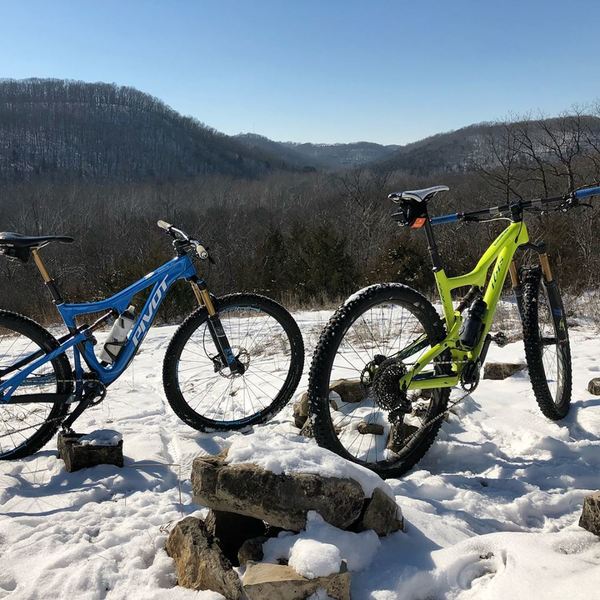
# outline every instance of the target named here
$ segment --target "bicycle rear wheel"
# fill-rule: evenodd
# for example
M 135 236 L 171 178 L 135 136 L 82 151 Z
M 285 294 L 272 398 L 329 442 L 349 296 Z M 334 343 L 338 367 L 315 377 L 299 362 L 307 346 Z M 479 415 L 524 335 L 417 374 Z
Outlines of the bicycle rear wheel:
M 62 398 L 54 402 L 45 402 L 10 404 L 4 403 L 0 393 L 0 460 L 7 460 L 23 458 L 39 450 L 53 437 L 68 411 L 68 405 Z M 58 343 L 55 338 L 37 323 L 23 316 L 5 311 L 0 311 L 0 381 L 8 379 L 22 369 L 17 370 L 3 376 L 4 372 L 28 356 L 41 350 L 46 354 L 58 347 Z M 12 395 L 12 400 L 26 394 L 54 394 L 67 395 L 71 393 L 73 388 L 71 367 L 66 355 L 61 354 L 52 361 L 45 363 L 28 376 Z
M 208 313 L 203 307 L 190 315 L 176 332 L 166 352 L 163 373 L 164 388 L 168 400 L 176 414 L 190 426 L 201 431 L 212 430 L 237 430 L 269 420 L 286 405 L 299 383 L 304 363 L 304 349 L 301 333 L 294 319 L 281 305 L 266 297 L 252 294 L 232 294 L 218 299 L 216 303 L 220 321 L 235 356 L 244 367 L 244 374 L 234 373 L 221 362 L 208 326 Z
M 419 292 L 400 284 L 377 284 L 358 292 L 335 312 L 321 334 L 311 365 L 308 389 L 313 430 L 318 444 L 351 461 L 373 470 L 383 478 L 398 477 L 410 470 L 425 454 L 436 438 L 449 397 L 450 388 L 440 388 L 427 391 L 417 390 L 402 394 L 398 384 L 400 378 L 426 350 L 445 337 L 445 327 L 433 306 Z M 402 352 L 422 339 L 422 348 L 402 358 Z M 447 362 L 451 356 L 445 352 L 437 362 Z M 435 371 L 440 372 L 449 365 L 434 364 Z

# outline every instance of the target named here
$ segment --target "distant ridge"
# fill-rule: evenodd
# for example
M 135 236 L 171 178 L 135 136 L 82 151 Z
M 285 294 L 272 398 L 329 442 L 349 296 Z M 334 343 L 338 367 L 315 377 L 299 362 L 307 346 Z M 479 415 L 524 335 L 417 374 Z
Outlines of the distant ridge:
M 368 142 L 329 144 L 285 142 L 278 142 L 257 134 L 245 133 L 234 137 L 251 149 L 262 150 L 279 156 L 289 164 L 301 168 L 335 170 L 356 168 L 386 158 L 402 146 L 396 145 L 384 145 Z

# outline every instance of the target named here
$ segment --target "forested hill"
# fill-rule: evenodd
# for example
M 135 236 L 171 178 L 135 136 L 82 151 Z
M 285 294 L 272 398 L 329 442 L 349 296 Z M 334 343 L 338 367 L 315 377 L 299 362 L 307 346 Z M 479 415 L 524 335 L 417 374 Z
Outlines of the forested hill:
M 250 149 L 229 136 L 221 134 L 193 119 L 182 116 L 154 97 L 129 87 L 120 87 L 113 84 L 54 80 L 31 79 L 27 80 L 0 80 L 0 181 L 50 180 L 55 182 L 74 179 L 119 181 L 160 180 L 174 180 L 206 174 L 254 177 L 285 166 L 279 157 L 272 156 L 260 149 Z
M 570 153 L 578 154 L 587 147 L 594 151 L 600 147 L 600 120 L 598 116 L 574 113 L 563 117 L 475 124 L 452 131 L 438 134 L 401 147 L 394 152 L 377 161 L 371 163 L 371 167 L 385 171 L 396 171 L 415 176 L 424 177 L 439 173 L 458 172 L 477 170 L 482 166 L 497 167 L 512 157 L 520 156 L 520 160 L 562 160 Z

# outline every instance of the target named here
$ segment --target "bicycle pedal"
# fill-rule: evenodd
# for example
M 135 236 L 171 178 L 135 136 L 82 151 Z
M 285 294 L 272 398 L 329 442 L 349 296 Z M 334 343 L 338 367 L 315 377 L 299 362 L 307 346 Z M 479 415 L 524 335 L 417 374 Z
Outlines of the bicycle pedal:
M 508 337 L 503 332 L 499 332 L 492 336 L 491 337 L 491 341 L 495 343 L 498 347 L 502 347 L 506 346 L 509 342 Z

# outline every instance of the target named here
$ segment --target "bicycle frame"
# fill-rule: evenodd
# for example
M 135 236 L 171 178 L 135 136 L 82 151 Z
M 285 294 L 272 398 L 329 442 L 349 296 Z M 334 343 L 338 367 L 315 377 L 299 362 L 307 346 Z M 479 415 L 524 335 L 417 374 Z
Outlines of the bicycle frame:
M 459 383 L 463 362 L 475 362 L 480 356 L 487 335 L 491 329 L 497 305 L 515 253 L 520 246 L 528 243 L 529 239 L 526 223 L 522 221 L 512 223 L 501 233 L 485 252 L 474 269 L 466 274 L 449 278 L 442 269 L 436 270 L 434 274 L 442 305 L 447 332 L 445 339 L 428 349 L 399 381 L 401 389 L 431 389 L 443 387 L 453 387 Z M 487 306 L 483 319 L 484 328 L 478 343 L 472 350 L 466 350 L 459 345 L 459 333 L 463 320 L 461 313 L 454 309 L 452 301 L 452 290 L 466 286 L 485 287 L 483 298 Z M 436 375 L 433 371 L 424 373 L 423 369 L 446 351 L 450 351 L 453 363 L 451 375 Z M 404 358 L 412 354 L 404 354 L 413 347 L 417 350 L 421 349 L 418 342 L 401 352 Z M 494 267 L 486 287 L 488 273 Z
M 11 396 L 23 381 L 42 365 L 71 350 L 74 358 L 76 393 L 81 389 L 83 378 L 82 358 L 85 363 L 103 385 L 107 386 L 118 379 L 131 362 L 154 321 L 158 310 L 172 285 L 181 278 L 193 281 L 202 292 L 206 289 L 204 280 L 198 278 L 196 270 L 191 258 L 186 254 L 174 258 L 120 292 L 102 301 L 75 304 L 57 303 L 56 307 L 70 333 L 59 340 L 59 346 L 47 355 L 39 351 L 27 357 L 11 367 L 8 372 L 25 365 L 24 369 L 0 384 L 0 403 L 10 403 Z M 95 339 L 93 337 L 94 325 L 78 327 L 75 319 L 84 315 L 108 311 L 113 314 L 119 314 L 125 311 L 132 302 L 133 297 L 152 286 L 152 288 L 142 310 L 136 320 L 129 336 L 113 364 L 107 365 L 101 364 L 94 352 Z M 106 320 L 105 316 L 96 323 Z

